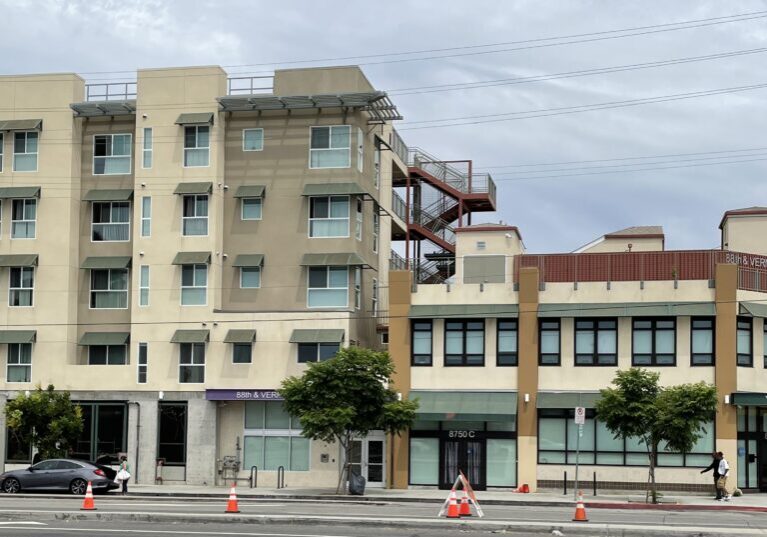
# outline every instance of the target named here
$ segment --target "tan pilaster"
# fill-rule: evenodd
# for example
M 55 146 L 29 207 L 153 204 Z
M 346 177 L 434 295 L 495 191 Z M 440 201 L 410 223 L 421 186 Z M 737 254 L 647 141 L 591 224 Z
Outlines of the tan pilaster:
M 716 449 L 723 452 L 731 466 L 731 475 L 737 475 L 737 418 L 735 405 L 724 405 L 724 396 L 735 392 L 737 388 L 737 369 L 736 348 L 737 326 L 737 300 L 738 266 L 733 264 L 717 264 L 715 280 L 716 322 L 715 382 L 718 393 L 718 406 L 715 426 L 716 430 Z
M 518 484 L 527 483 L 533 493 L 537 487 L 537 424 L 536 401 L 538 382 L 538 322 L 537 318 L 539 285 L 539 274 L 537 268 L 524 268 L 519 271 L 519 346 L 518 387 L 517 440 L 518 466 Z M 525 402 L 525 395 L 529 396 L 529 401 Z

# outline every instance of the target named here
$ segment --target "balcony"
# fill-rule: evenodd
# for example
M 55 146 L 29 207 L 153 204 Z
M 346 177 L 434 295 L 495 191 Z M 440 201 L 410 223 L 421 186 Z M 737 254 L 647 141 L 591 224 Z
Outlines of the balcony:
M 137 93 L 137 82 L 125 82 L 121 83 L 85 84 L 86 94 L 86 101 L 90 102 L 95 101 L 123 101 L 136 99 Z
M 227 78 L 227 95 L 241 95 L 270 94 L 273 92 L 273 85 L 274 75 L 268 76 L 233 77 Z

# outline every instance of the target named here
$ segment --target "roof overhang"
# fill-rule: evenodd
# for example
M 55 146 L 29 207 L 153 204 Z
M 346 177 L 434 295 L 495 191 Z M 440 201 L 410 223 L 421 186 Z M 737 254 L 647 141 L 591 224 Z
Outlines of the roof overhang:
M 7 131 L 40 130 L 42 129 L 42 119 L 21 119 L 19 120 L 0 120 L 0 131 Z
M 135 115 L 136 111 L 136 99 L 131 100 L 88 101 L 79 103 L 69 104 L 78 117 L 99 117 L 112 116 Z

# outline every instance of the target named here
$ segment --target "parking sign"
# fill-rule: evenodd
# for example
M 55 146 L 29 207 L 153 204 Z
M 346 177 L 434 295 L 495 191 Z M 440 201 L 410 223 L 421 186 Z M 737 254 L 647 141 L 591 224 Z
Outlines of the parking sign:
M 579 425 L 583 425 L 585 422 L 585 407 L 576 407 L 575 410 L 575 424 Z

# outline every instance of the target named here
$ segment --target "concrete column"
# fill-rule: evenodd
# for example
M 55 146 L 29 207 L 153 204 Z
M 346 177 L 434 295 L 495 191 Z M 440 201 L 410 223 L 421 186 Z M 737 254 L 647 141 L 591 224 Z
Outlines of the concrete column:
M 737 352 L 736 347 L 738 306 L 737 301 L 738 267 L 733 264 L 717 264 L 715 280 L 716 321 L 715 362 L 715 382 L 718 394 L 718 404 L 715 427 L 716 431 L 716 449 L 723 452 L 731 467 L 730 474 L 737 477 L 737 415 L 735 405 L 724 405 L 724 396 L 731 394 L 737 390 Z
M 190 398 L 188 402 L 187 431 L 187 450 L 186 483 L 194 485 L 215 485 L 216 466 L 217 412 L 216 402 L 203 399 Z
M 519 278 L 519 350 L 518 383 L 517 440 L 518 466 L 518 484 L 524 483 L 529 485 L 531 492 L 535 492 L 537 485 L 537 419 L 536 404 L 538 384 L 538 356 L 539 352 L 538 331 L 538 314 L 539 274 L 537 268 L 521 268 Z M 525 402 L 525 394 L 529 394 L 529 402 Z
M 2 463 L 1 468 L 5 469 L 7 438 L 7 429 L 5 412 L 5 408 L 7 400 L 7 396 L 3 395 L 0 398 L 0 462 Z
M 411 346 L 410 323 L 408 318 L 411 298 L 411 271 L 391 271 L 389 275 L 389 353 L 395 367 L 394 380 L 394 389 L 401 393 L 404 400 L 408 396 L 411 385 Z M 389 436 L 388 441 L 389 453 L 387 457 L 391 466 L 387 474 L 387 484 L 389 488 L 408 489 L 409 467 L 409 432 L 404 432 L 398 436 Z
M 138 484 L 155 484 L 155 467 L 157 454 L 158 412 L 158 403 L 156 399 L 140 400 L 129 403 L 128 456 L 133 472 L 132 481 Z

